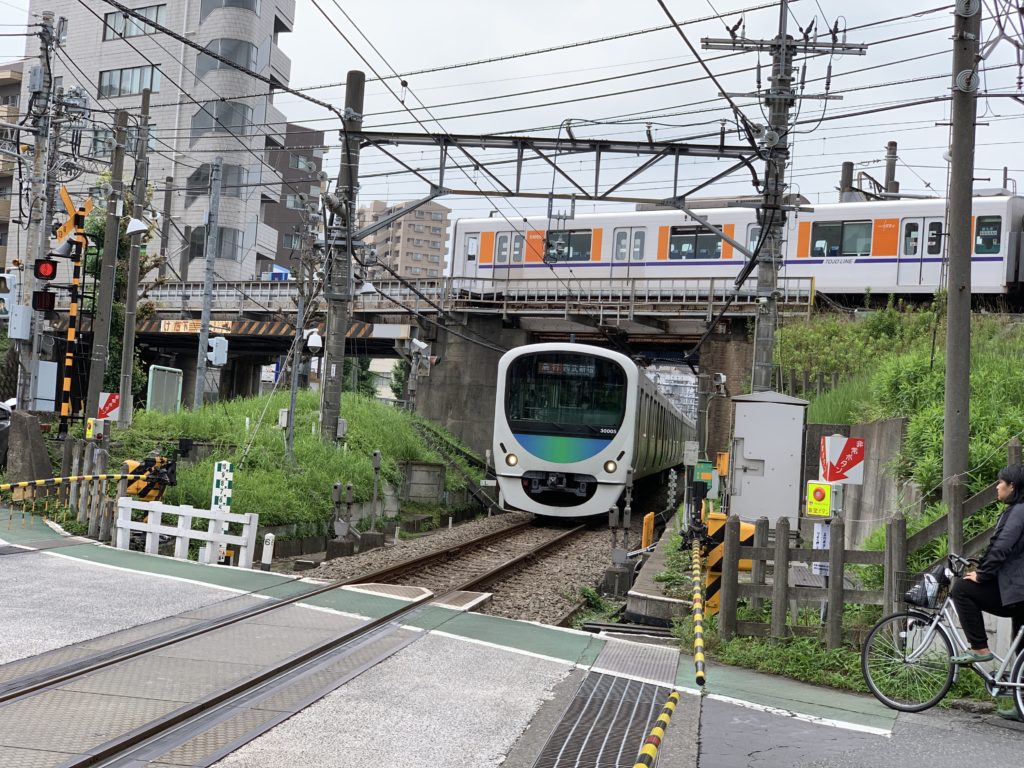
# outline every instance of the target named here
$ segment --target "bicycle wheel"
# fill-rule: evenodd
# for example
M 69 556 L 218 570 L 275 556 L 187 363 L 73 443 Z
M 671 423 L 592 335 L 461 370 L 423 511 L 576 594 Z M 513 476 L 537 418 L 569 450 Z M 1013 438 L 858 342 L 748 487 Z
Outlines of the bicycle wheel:
M 1024 651 L 1018 651 L 1017 657 L 1014 663 L 1010 677 L 1011 682 L 1024 686 Z M 1024 720 L 1024 687 L 1014 688 L 1012 697 L 1016 707 L 1018 715 Z
M 861 656 L 861 667 L 864 678 L 873 695 L 886 706 L 900 711 L 917 712 L 930 708 L 940 701 L 952 686 L 955 668 L 951 663 L 952 645 L 942 626 L 931 627 L 933 618 L 923 613 L 909 611 L 891 615 L 882 619 L 870 632 L 863 645 Z

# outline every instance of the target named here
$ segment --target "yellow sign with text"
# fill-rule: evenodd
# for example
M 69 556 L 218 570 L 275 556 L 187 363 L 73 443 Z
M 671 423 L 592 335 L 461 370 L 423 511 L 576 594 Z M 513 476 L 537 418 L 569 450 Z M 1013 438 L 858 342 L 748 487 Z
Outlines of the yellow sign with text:
M 806 516 L 813 517 L 827 518 L 832 516 L 832 487 L 831 483 L 811 481 L 807 483 L 806 508 Z

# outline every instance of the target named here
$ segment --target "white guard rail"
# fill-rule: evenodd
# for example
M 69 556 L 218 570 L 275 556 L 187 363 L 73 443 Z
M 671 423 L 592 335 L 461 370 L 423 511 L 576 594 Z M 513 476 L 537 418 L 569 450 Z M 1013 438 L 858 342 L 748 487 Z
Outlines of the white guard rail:
M 190 540 L 197 540 L 207 542 L 205 562 L 217 563 L 219 544 L 238 546 L 239 553 L 238 567 L 251 569 L 259 516 L 255 513 L 233 514 L 227 511 L 198 509 L 188 505 L 174 506 L 158 502 L 144 502 L 122 496 L 118 501 L 116 544 L 118 548 L 129 549 L 130 531 L 144 531 L 146 535 L 145 552 L 153 554 L 158 553 L 160 535 L 175 537 L 174 558 L 187 559 Z M 226 526 L 222 523 L 242 523 L 242 533 L 239 537 L 222 531 Z M 191 530 L 194 517 L 209 520 L 208 531 Z M 136 522 L 131 520 L 132 510 L 148 512 L 146 522 Z M 164 525 L 161 519 L 164 514 L 177 516 L 177 525 Z

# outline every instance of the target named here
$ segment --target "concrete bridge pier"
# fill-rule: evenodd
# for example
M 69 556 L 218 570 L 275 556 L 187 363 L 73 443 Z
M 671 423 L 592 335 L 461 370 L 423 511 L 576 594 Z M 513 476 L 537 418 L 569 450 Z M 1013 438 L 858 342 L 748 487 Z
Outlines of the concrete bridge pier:
M 419 378 L 416 405 L 417 413 L 449 430 L 481 457 L 491 445 L 496 388 L 497 363 L 504 351 L 528 343 L 528 332 L 505 328 L 500 317 L 469 317 L 467 323 L 453 328 L 460 336 L 432 325 L 420 337 L 430 341 L 436 361 L 428 377 Z

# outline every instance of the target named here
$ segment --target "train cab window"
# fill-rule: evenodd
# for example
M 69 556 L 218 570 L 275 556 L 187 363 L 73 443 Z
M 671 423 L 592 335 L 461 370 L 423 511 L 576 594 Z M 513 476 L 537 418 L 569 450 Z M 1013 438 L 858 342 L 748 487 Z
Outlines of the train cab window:
M 524 257 L 525 243 L 525 239 L 523 235 L 519 234 L 514 234 L 512 240 L 512 262 L 521 263 Z
M 927 224 L 927 255 L 939 255 L 942 251 L 942 222 L 934 221 Z
M 509 257 L 510 237 L 510 233 L 498 233 L 495 239 L 495 263 L 507 263 Z
M 1000 252 L 1001 216 L 980 216 L 976 219 L 975 242 L 975 254 L 995 254 Z
M 623 261 L 627 259 L 628 244 L 629 238 L 629 229 L 618 229 L 614 231 L 613 258 L 614 261 Z
M 554 230 L 548 232 L 545 241 L 545 261 L 551 262 L 566 261 L 589 261 L 591 257 L 592 237 L 592 230 Z
M 670 231 L 669 244 L 669 259 L 674 260 L 705 259 L 715 259 L 721 257 L 721 238 L 713 233 L 685 227 L 672 227 Z
M 467 261 L 475 261 L 477 257 L 479 249 L 479 235 L 475 234 L 466 236 L 465 245 L 465 256 Z
M 918 254 L 918 250 L 920 237 L 920 226 L 918 222 L 909 221 L 904 223 L 903 234 L 903 247 L 902 254 L 905 256 L 914 256 Z
M 646 237 L 646 230 L 642 229 L 638 229 L 633 231 L 632 244 L 632 261 L 642 261 L 644 256 L 645 243 Z

